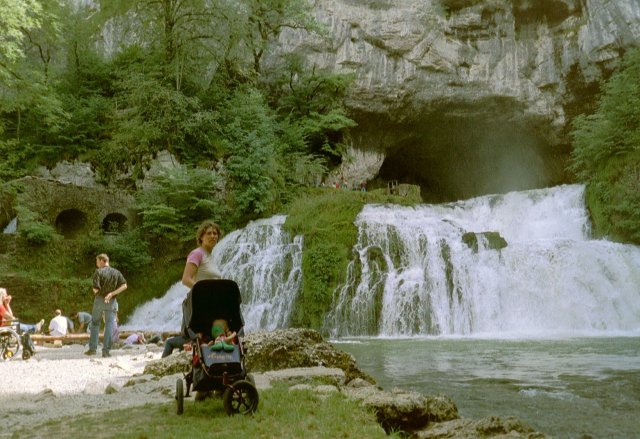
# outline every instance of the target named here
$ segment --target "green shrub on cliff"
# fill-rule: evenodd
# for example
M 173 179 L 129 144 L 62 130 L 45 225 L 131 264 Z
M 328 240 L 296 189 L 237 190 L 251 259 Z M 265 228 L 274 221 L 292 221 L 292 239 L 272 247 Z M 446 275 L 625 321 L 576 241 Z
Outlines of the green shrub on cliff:
M 634 50 L 626 55 L 620 68 L 604 86 L 604 92 L 600 99 L 596 112 L 591 115 L 581 115 L 574 120 L 572 135 L 574 143 L 571 166 L 571 170 L 575 172 L 579 180 L 587 184 L 587 204 L 591 212 L 595 233 L 612 239 L 640 244 L 640 50 Z
M 16 210 L 20 219 L 19 234 L 24 239 L 31 245 L 38 246 L 53 242 L 62 238 L 56 232 L 53 226 L 41 218 L 31 210 L 23 206 L 18 206 Z

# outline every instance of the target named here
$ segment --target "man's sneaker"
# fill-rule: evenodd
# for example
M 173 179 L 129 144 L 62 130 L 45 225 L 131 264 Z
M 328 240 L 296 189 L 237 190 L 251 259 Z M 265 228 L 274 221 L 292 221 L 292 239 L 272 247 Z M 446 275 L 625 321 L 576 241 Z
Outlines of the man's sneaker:
M 96 355 L 96 351 L 91 349 L 90 349 L 86 351 L 85 350 L 84 355 L 93 356 L 91 355 Z
M 35 333 L 41 333 L 42 327 L 45 321 L 43 320 L 45 319 L 41 319 L 35 326 Z
M 102 357 L 104 358 L 111 357 L 110 353 L 108 352 L 102 352 Z

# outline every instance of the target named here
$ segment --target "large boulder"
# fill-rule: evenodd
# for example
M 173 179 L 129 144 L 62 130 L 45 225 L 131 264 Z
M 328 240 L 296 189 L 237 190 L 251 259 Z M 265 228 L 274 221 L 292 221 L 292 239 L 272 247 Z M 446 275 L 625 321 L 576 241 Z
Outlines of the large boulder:
M 178 373 L 188 373 L 191 369 L 192 357 L 190 352 L 181 351 L 177 354 L 171 355 L 167 357 L 151 361 L 146 364 L 143 373 L 160 377 Z
M 329 343 L 325 341 L 317 331 L 310 329 L 297 329 L 293 328 L 270 331 L 258 331 L 247 335 L 244 340 L 244 344 L 246 351 L 246 363 L 249 370 L 257 372 L 284 369 L 321 366 L 341 369 L 345 372 L 346 382 L 356 378 L 361 378 L 372 383 L 376 381 L 359 368 L 353 356 L 337 349 Z
M 416 392 L 399 389 L 388 391 L 360 380 L 354 380 L 342 388 L 342 392 L 350 398 L 357 400 L 374 412 L 379 423 L 387 432 L 396 431 L 401 431 L 406 433 L 415 431 L 425 427 L 431 422 L 441 422 L 455 419 L 459 417 L 456 405 L 449 397 L 443 395 L 431 396 L 426 396 Z
M 543 439 L 549 437 L 544 434 L 536 431 L 528 425 L 517 419 L 512 417 L 503 418 L 495 417 L 488 417 L 477 420 L 469 419 L 457 419 L 445 422 L 429 424 L 429 426 L 421 430 L 412 432 L 412 437 L 419 439 L 442 439 L 446 438 L 465 439 L 492 438 L 510 438 Z

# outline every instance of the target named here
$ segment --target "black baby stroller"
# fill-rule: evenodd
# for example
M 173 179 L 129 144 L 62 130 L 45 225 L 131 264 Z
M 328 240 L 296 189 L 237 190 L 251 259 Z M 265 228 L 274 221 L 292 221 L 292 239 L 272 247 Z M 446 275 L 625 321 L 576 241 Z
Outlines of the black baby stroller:
M 195 284 L 183 302 L 183 314 L 182 333 L 192 341 L 192 364 L 191 371 L 185 375 L 184 379 L 177 379 L 176 388 L 177 414 L 183 414 L 184 398 L 189 396 L 190 391 L 202 392 L 223 391 L 223 405 L 227 414 L 232 415 L 237 413 L 250 414 L 257 410 L 259 399 L 253 378 L 246 370 L 242 340 L 244 322 L 240 310 L 241 298 L 238 286 L 233 280 L 202 280 Z M 215 350 L 206 345 L 214 319 L 225 319 L 228 323 L 230 331 L 235 331 L 237 334 L 233 351 Z

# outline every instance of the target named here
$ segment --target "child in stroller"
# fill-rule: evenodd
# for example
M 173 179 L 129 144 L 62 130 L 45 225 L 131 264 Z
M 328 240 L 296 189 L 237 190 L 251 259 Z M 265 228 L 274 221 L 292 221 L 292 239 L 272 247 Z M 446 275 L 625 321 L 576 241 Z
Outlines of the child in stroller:
M 212 323 L 211 333 L 213 340 L 208 343 L 212 350 L 216 351 L 223 350 L 229 352 L 235 351 L 234 350 L 235 339 L 237 335 L 235 331 L 231 332 L 228 327 L 228 322 L 224 319 L 215 319 Z
M 246 371 L 242 339 L 244 322 L 240 311 L 241 297 L 237 284 L 230 280 L 213 279 L 198 281 L 187 295 L 182 305 L 183 311 L 182 333 L 192 341 L 192 369 L 181 379 L 177 380 L 176 389 L 177 413 L 182 415 L 184 407 L 184 397 L 188 397 L 190 391 L 202 392 L 223 391 L 223 405 L 227 414 L 232 415 L 237 413 L 250 414 L 256 411 L 258 406 L 258 393 L 252 376 Z M 212 344 L 204 335 L 210 333 L 214 336 Z M 221 329 L 219 320 L 224 320 Z

